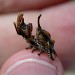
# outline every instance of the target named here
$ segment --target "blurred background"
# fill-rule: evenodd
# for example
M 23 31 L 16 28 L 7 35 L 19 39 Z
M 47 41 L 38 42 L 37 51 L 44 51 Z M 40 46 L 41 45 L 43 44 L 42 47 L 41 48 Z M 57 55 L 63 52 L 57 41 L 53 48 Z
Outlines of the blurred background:
M 0 51 L 1 49 L 0 54 L 0 60 L 1 58 L 0 63 L 1 63 L 0 66 L 7 60 L 7 58 L 16 52 L 18 51 L 14 51 L 11 53 L 9 50 L 10 55 L 9 53 L 8 55 L 8 52 L 5 52 L 5 49 L 7 49 L 20 46 L 22 46 L 18 49 L 19 48 L 14 48 L 14 50 L 16 49 L 19 50 L 24 49 L 24 44 L 26 43 L 22 42 L 25 40 L 17 40 L 17 43 L 14 43 L 16 44 L 20 42 L 20 44 L 16 46 L 15 45 L 11 45 L 9 48 L 7 47 L 10 45 L 6 44 L 9 43 L 9 41 L 7 41 L 7 43 L 5 44 L 6 40 L 8 40 L 10 40 L 7 35 L 9 32 L 10 31 L 10 36 L 11 37 L 13 37 L 12 35 L 12 31 L 13 31 L 14 34 L 14 29 L 11 28 L 12 27 L 8 24 L 10 24 L 14 21 L 17 19 L 15 19 L 18 13 L 20 12 L 24 12 L 26 15 L 27 20 L 25 21 L 28 22 L 29 22 L 30 21 L 30 22 L 34 21 L 31 19 L 34 19 L 36 15 L 36 19 L 37 18 L 36 14 L 37 16 L 40 12 L 42 13 L 44 12 L 45 14 L 48 9 L 50 10 L 51 9 L 53 11 L 52 9 L 57 7 L 57 8 L 59 7 L 59 11 L 60 9 L 59 5 L 60 6 L 61 4 L 62 6 L 65 10 L 67 9 L 65 9 L 66 4 L 71 2 L 73 3 L 73 6 L 71 6 L 72 4 L 71 5 L 70 3 L 71 8 L 73 7 L 74 9 L 75 4 L 74 0 L 69 0 L 71 1 L 67 0 L 0 0 L 0 35 L 1 33 L 0 38 Z M 70 59 L 67 64 L 67 62 L 66 62 L 67 60 L 62 60 L 62 57 L 60 57 L 60 61 L 61 59 L 63 66 L 64 64 L 65 75 L 75 75 L 75 64 L 74 66 L 75 61 L 73 58 L 71 63 L 70 61 L 71 61 Z M 11 41 L 10 44 L 13 43 L 14 44 L 13 42 L 13 38 L 12 38 L 12 42 Z M 7 55 L 7 56 L 6 58 L 2 55 Z M 73 48 L 75 43 L 75 41 L 73 44 Z M 30 18 L 29 16 L 31 15 L 32 17 Z M 62 47 L 62 51 L 64 51 L 63 49 Z M 29 20 L 29 21 L 28 21 L 28 18 L 30 19 Z M 29 17 L 27 18 L 27 15 Z M 5 33 L 6 31 L 8 33 Z M 11 52 L 13 50 L 12 48 Z M 63 5 L 64 4 L 65 4 L 65 6 Z M 49 14 L 48 11 L 47 13 Z M 32 23 L 35 24 L 37 23 Z M 9 29 L 9 28 L 11 29 L 11 30 L 10 30 Z M 74 16 L 73 18 L 75 18 Z M 3 32 L 4 30 L 5 32 Z M 75 54 L 74 52 L 73 54 Z M 8 28 L 8 31 L 7 30 Z M 16 42 L 16 39 L 15 40 Z M 75 51 L 75 48 L 74 49 Z M 69 65 L 70 64 L 72 65 Z
M 21 11 L 34 10 L 38 10 L 49 7 L 55 5 L 68 1 L 69 0 L 0 0 L 0 14 L 9 13 Z

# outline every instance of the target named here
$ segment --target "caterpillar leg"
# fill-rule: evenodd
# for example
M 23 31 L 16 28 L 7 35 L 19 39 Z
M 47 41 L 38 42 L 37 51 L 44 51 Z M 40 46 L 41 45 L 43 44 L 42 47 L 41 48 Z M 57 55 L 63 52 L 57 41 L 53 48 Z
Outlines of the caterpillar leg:
M 38 49 L 33 48 L 35 49 L 32 50 L 32 53 Z
M 53 52 L 49 51 L 48 52 L 49 59 L 50 57 L 53 61 L 54 59 L 52 55 L 52 53 Z
M 42 49 L 38 54 L 40 57 L 40 54 L 44 52 Z
M 55 56 L 56 58 L 57 54 L 56 51 L 53 49 L 52 52 Z

